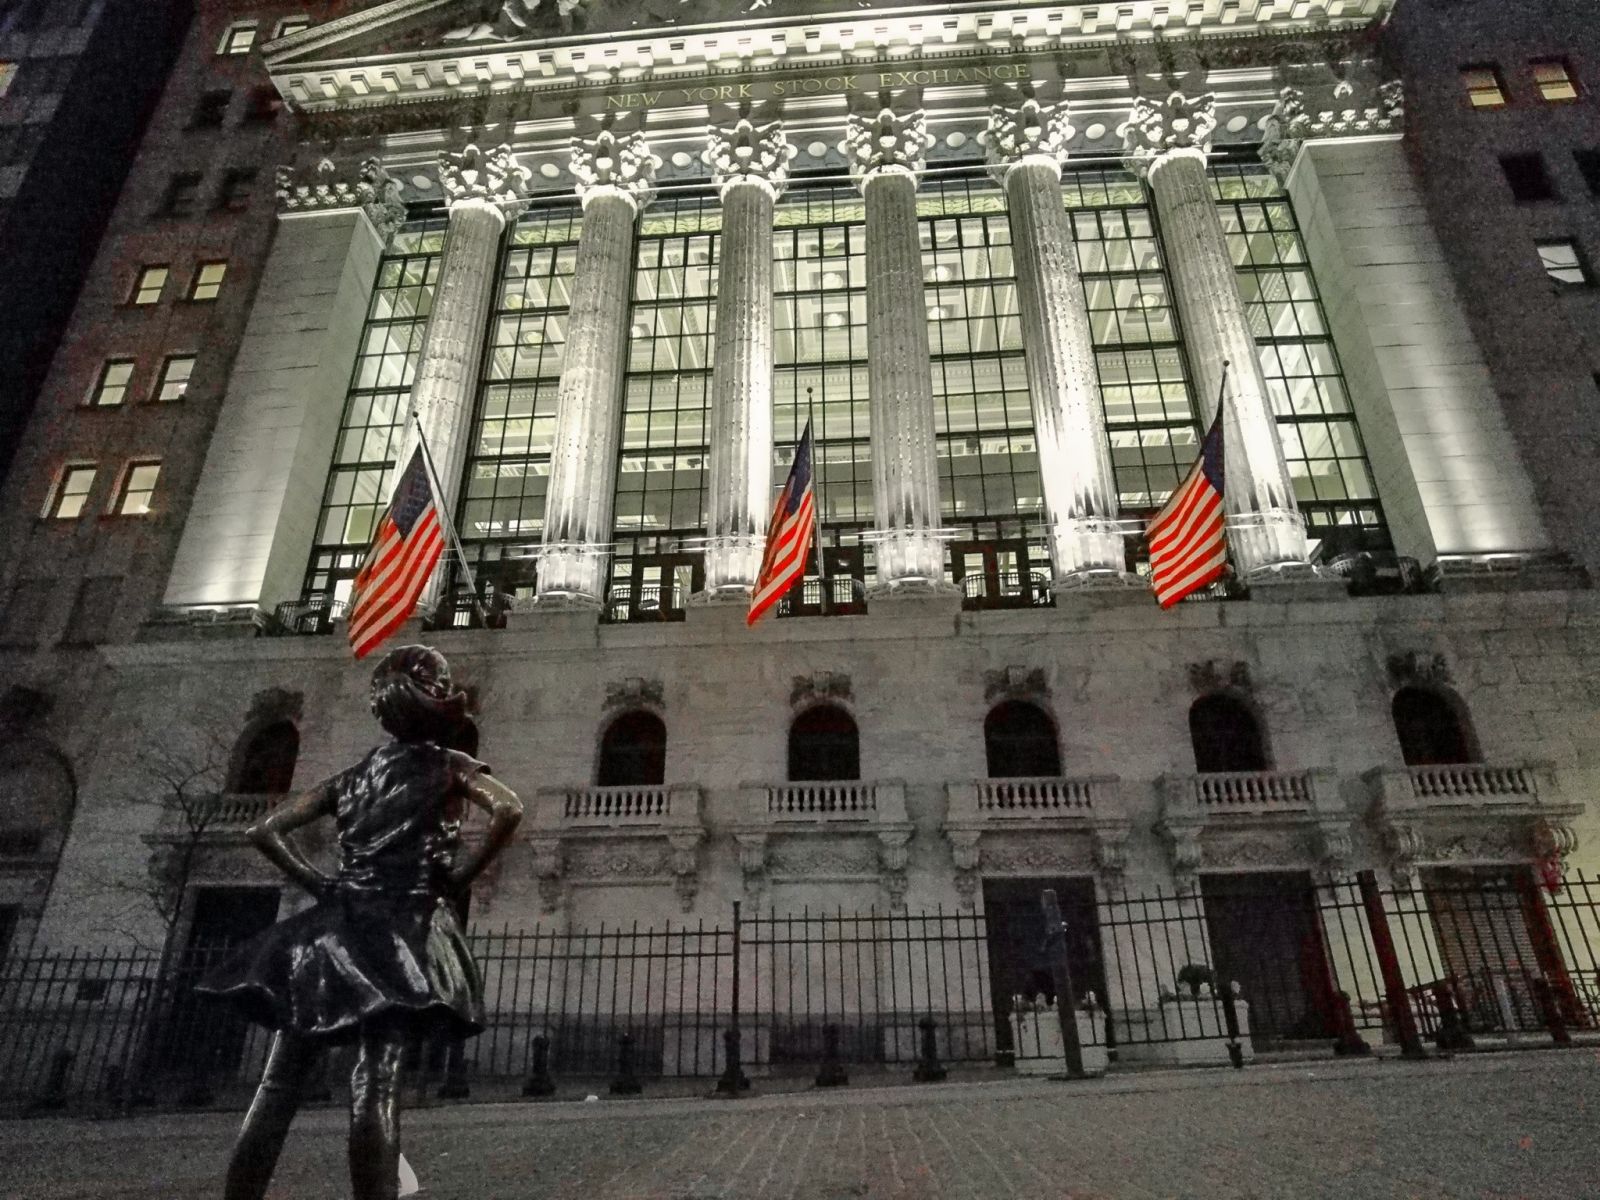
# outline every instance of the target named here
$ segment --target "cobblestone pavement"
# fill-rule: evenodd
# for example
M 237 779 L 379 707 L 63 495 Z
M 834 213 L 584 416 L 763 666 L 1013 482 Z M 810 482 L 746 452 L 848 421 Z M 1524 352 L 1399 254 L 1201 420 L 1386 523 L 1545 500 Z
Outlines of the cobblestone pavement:
M 1068 1200 L 1377 1198 L 1579 1200 L 1600 1199 L 1600 1054 L 1587 1050 L 1483 1056 L 1419 1064 L 1375 1061 L 1142 1074 L 1078 1083 L 1014 1080 L 751 1097 L 735 1103 L 695 1100 L 464 1106 L 417 1111 L 406 1118 L 406 1152 L 424 1184 L 424 1200 L 777 1200 Z M 203 1114 L 112 1121 L 22 1120 L 0 1123 L 0 1195 L 21 1200 L 214 1197 L 238 1114 Z M 274 1200 L 345 1198 L 342 1115 L 321 1109 L 298 1122 L 271 1195 Z

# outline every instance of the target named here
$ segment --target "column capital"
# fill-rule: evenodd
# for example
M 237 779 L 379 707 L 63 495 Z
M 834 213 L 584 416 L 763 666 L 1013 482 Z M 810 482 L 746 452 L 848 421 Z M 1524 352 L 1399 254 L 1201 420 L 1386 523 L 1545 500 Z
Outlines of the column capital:
M 746 183 L 761 187 L 775 199 L 787 185 L 790 161 L 796 156 L 797 149 L 788 142 L 780 121 L 758 126 L 742 117 L 733 127 L 727 129 L 708 125 L 707 133 L 708 145 L 700 157 L 711 168 L 713 181 L 721 195 L 736 184 Z
M 1016 106 L 994 105 L 990 110 L 987 126 L 977 139 L 985 146 L 990 170 L 998 182 L 1003 183 L 1012 168 L 1027 162 L 1047 163 L 1059 176 L 1062 161 L 1067 157 L 1069 142 L 1076 132 L 1070 121 L 1069 106 L 1065 101 L 1055 105 L 1044 105 L 1029 96 Z
M 1302 144 L 1308 139 L 1399 132 L 1404 125 L 1404 89 L 1399 79 L 1376 84 L 1370 78 L 1356 83 L 1339 78 L 1331 89 L 1307 91 L 1297 86 L 1285 86 L 1279 91 L 1276 105 L 1263 126 L 1263 138 L 1259 153 L 1263 160 L 1282 181 L 1292 166 Z
M 584 207 L 599 196 L 612 195 L 625 200 L 638 212 L 647 206 L 654 197 L 656 186 L 655 174 L 662 160 L 652 153 L 643 133 L 633 132 L 619 135 L 608 129 L 602 129 L 589 141 L 575 137 L 571 142 L 571 171 L 577 182 L 577 191 Z
M 1180 91 L 1172 91 L 1164 102 L 1156 102 L 1145 96 L 1138 97 L 1122 130 L 1126 163 L 1131 170 L 1143 177 L 1159 162 L 1169 157 L 1186 156 L 1205 158 L 1211 152 L 1213 135 L 1217 125 L 1214 94 L 1209 92 L 1192 97 Z
M 439 156 L 439 173 L 441 185 L 450 208 L 468 202 L 498 205 L 512 204 L 526 199 L 531 172 L 516 161 L 509 146 L 505 143 L 486 149 L 470 142 L 459 152 L 442 151 Z
M 924 166 L 924 156 L 935 140 L 927 133 L 925 112 L 921 109 L 902 115 L 885 106 L 873 117 L 853 113 L 849 115 L 845 137 L 839 146 L 849 162 L 852 180 L 860 190 L 873 178 L 882 174 L 895 173 L 909 176 L 914 182 Z
M 390 175 L 376 156 L 363 160 L 355 171 L 340 166 L 325 156 L 309 172 L 286 165 L 278 167 L 275 174 L 275 193 L 280 211 L 286 213 L 361 208 L 386 242 L 404 221 L 406 212 L 399 181 Z

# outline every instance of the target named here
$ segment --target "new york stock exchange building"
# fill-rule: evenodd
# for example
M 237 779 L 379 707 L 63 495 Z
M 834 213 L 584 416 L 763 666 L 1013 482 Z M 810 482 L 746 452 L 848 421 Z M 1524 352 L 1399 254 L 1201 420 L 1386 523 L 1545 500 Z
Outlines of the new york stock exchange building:
M 720 1073 L 730 1013 L 740 1016 L 746 1070 L 810 1061 L 825 1040 L 854 1063 L 910 1063 L 932 1045 L 948 1061 L 1019 1058 L 1059 957 L 1070 966 L 1085 1052 L 1115 1047 L 1122 1061 L 1206 1061 L 1237 1024 L 1247 1054 L 1314 1040 L 1378 1045 L 1454 1027 L 1487 1036 L 1595 1021 L 1597 930 L 1578 871 L 1595 840 L 1597 605 L 1582 568 L 1552 531 L 1530 462 L 1501 407 L 1409 150 L 1408 95 L 1385 44 L 1386 0 L 1153 0 L 1058 4 L 388 0 L 264 39 L 259 70 L 291 114 L 253 296 L 193 469 L 163 465 L 150 504 L 176 514 L 145 562 L 160 594 L 93 649 L 8 651 L 28 687 L 75 697 L 20 733 L 10 769 L 64 794 L 45 744 L 72 761 L 71 818 L 46 827 L 39 871 L 9 870 L 17 928 L 43 947 L 170 942 L 173 957 L 248 934 L 301 903 L 242 836 L 273 803 L 356 760 L 378 737 L 343 630 L 349 593 L 396 475 L 423 433 L 459 536 L 398 639 L 436 645 L 478 697 L 478 754 L 529 806 L 516 842 L 470 899 L 495 1025 L 467 1051 L 483 1073 L 519 1074 L 541 1032 L 570 1069 L 626 1029 L 648 1074 Z M 1230 575 L 1164 612 L 1150 593 L 1145 526 L 1189 469 L 1221 404 Z M 745 624 L 774 502 L 810 423 L 820 543 L 802 582 L 753 628 Z M 223 747 L 161 804 L 129 802 L 141 763 L 195 761 Z M 1056 893 L 1068 932 L 1046 947 L 1043 891 Z M 116 878 L 160 901 L 130 908 Z

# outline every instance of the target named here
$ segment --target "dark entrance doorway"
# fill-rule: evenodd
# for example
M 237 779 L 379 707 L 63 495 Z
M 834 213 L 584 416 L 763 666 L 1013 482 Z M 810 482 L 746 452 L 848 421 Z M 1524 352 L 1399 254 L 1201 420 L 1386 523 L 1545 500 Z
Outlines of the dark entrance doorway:
M 1252 1035 L 1260 1049 L 1260 1041 L 1318 1039 L 1336 1036 L 1334 989 L 1312 877 L 1306 872 L 1267 872 L 1201 876 L 1201 893 L 1218 984 L 1237 982 L 1248 1005 Z
M 1080 1001 L 1092 990 L 1104 1006 L 1106 989 L 1093 880 L 1081 877 L 983 879 L 983 890 L 992 1006 L 995 1020 L 997 1058 L 1002 1064 L 1010 1062 L 1014 1047 L 1010 1016 L 1012 995 L 1032 997 L 1042 994 L 1053 1001 L 1055 991 L 1049 963 L 1044 952 L 1045 926 L 1040 899 L 1045 888 L 1055 889 L 1068 930 L 1068 957 L 1075 994 Z

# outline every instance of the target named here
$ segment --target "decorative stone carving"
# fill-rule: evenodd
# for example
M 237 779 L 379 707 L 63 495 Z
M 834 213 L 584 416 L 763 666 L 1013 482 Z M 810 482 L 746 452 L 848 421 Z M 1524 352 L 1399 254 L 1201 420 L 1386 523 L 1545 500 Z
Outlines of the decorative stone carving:
M 1035 701 L 1047 699 L 1051 693 L 1047 673 L 1041 668 L 1026 668 L 1018 666 L 1008 666 L 1004 669 L 986 671 L 984 697 L 986 703 L 1001 699 L 1010 699 Z
M 925 154 L 935 141 L 927 131 L 925 110 L 918 109 L 903 115 L 886 106 L 874 118 L 859 114 L 849 115 L 845 136 L 839 147 L 849 163 L 852 180 L 859 188 L 875 175 L 886 172 L 917 176 L 925 166 Z
M 1448 663 L 1443 654 L 1435 653 L 1431 655 L 1416 651 L 1388 655 L 1386 662 L 1386 670 L 1391 687 L 1398 689 L 1407 686 L 1449 686 L 1452 682 L 1452 676 Z
M 1352 851 L 1348 816 L 1333 774 L 1319 771 L 1261 771 L 1170 776 L 1161 780 L 1162 814 L 1155 830 L 1168 844 L 1172 869 L 1180 892 L 1189 893 L 1196 887 L 1198 874 L 1205 866 L 1312 868 L 1326 878 L 1346 872 Z
M 1202 825 L 1197 822 L 1183 822 L 1164 820 L 1156 826 L 1156 832 L 1167 841 L 1171 866 L 1177 889 L 1182 895 L 1194 892 L 1198 886 L 1198 874 L 1205 857 L 1200 840 Z
M 790 702 L 792 708 L 817 701 L 853 701 L 851 676 L 842 672 L 817 671 L 808 676 L 797 675 L 792 677 Z
M 813 880 L 821 878 L 872 879 L 878 875 L 880 864 L 878 851 L 863 839 L 848 837 L 836 839 L 806 838 L 802 839 L 776 839 L 767 860 L 766 869 L 771 877 L 794 880 Z
M 275 173 L 275 193 L 280 210 L 290 212 L 362 208 L 386 243 L 404 221 L 406 213 L 400 182 L 388 173 L 376 156 L 362 161 L 354 177 L 342 172 L 339 166 L 329 158 L 322 158 L 308 176 L 289 166 L 280 166 Z
M 1002 185 L 1011 169 L 1025 161 L 1035 161 L 1052 165 L 1059 176 L 1061 161 L 1067 156 L 1068 144 L 1077 131 L 1071 124 L 1068 104 L 1043 105 L 1034 97 L 1027 97 L 1014 107 L 996 105 L 991 107 L 986 128 L 977 137 L 985 147 L 991 171 Z
M 981 831 L 974 829 L 947 830 L 955 872 L 955 884 L 961 909 L 969 911 L 974 909 L 982 857 L 980 845 Z
M 570 878 L 591 881 L 646 881 L 668 877 L 674 873 L 671 847 L 631 840 L 623 843 L 587 842 L 574 844 L 565 854 L 565 873 Z
M 1399 131 L 1404 119 L 1403 86 L 1398 80 L 1377 85 L 1364 84 L 1363 103 L 1352 103 L 1358 87 L 1346 78 L 1340 78 L 1331 92 L 1332 107 L 1309 107 L 1307 94 L 1301 87 L 1287 86 L 1280 90 L 1277 103 L 1264 128 L 1259 155 L 1281 180 L 1286 177 L 1304 141 L 1310 138 Z
M 1252 680 L 1249 666 L 1247 662 L 1212 659 L 1187 665 L 1187 676 L 1191 688 L 1198 696 L 1218 691 L 1230 690 L 1248 693 L 1252 690 Z
M 1277 102 L 1265 125 L 1259 155 L 1281 180 L 1286 176 L 1297 154 L 1310 122 L 1304 108 L 1304 94 L 1299 88 L 1288 86 L 1280 90 Z
M 984 849 L 983 858 L 985 868 L 997 874 L 1025 875 L 1081 871 L 1091 863 L 1092 859 L 1086 848 L 1069 843 L 1051 844 L 1036 839 L 1021 845 L 1006 844 Z
M 538 884 L 542 913 L 555 913 L 561 908 L 563 893 L 563 859 L 560 840 L 555 837 L 529 838 L 533 856 L 533 871 Z
M 878 831 L 878 859 L 882 874 L 882 883 L 888 893 L 891 911 L 903 911 L 908 883 L 907 870 L 909 860 L 908 843 L 913 833 L 908 829 Z
M 644 707 L 659 709 L 664 708 L 664 688 L 660 679 L 647 679 L 640 677 L 628 677 L 620 681 L 607 684 L 604 705 L 604 709 L 622 708 L 627 709 Z
M 738 832 L 735 837 L 746 902 L 753 904 L 758 903 L 766 882 L 767 860 L 767 834 L 759 832 Z
M 759 126 L 742 117 L 733 127 L 726 129 L 711 125 L 707 131 L 708 145 L 701 158 L 711 170 L 714 184 L 725 197 L 727 188 L 743 183 L 758 186 L 775 199 L 786 188 L 790 163 L 799 151 L 787 141 L 781 122 L 775 121 Z
M 1203 158 L 1209 154 L 1217 124 L 1214 93 L 1207 93 L 1191 97 L 1180 91 L 1172 91 L 1164 102 L 1159 103 L 1145 96 L 1136 98 L 1132 112 L 1122 130 L 1126 158 L 1131 168 L 1143 176 L 1155 160 L 1176 152 L 1186 152 Z
M 655 175 L 663 160 L 652 153 L 646 137 L 640 131 L 618 134 L 609 129 L 601 129 L 590 141 L 575 137 L 571 143 L 570 169 L 576 181 L 580 199 L 585 208 L 598 196 L 616 196 L 630 204 L 636 212 L 647 206 L 654 197 L 656 184 Z
M 516 161 L 509 145 L 505 143 L 486 149 L 470 143 L 458 153 L 444 151 L 439 154 L 439 178 L 445 197 L 452 205 L 471 200 L 500 204 L 509 204 L 524 200 L 532 173 Z

